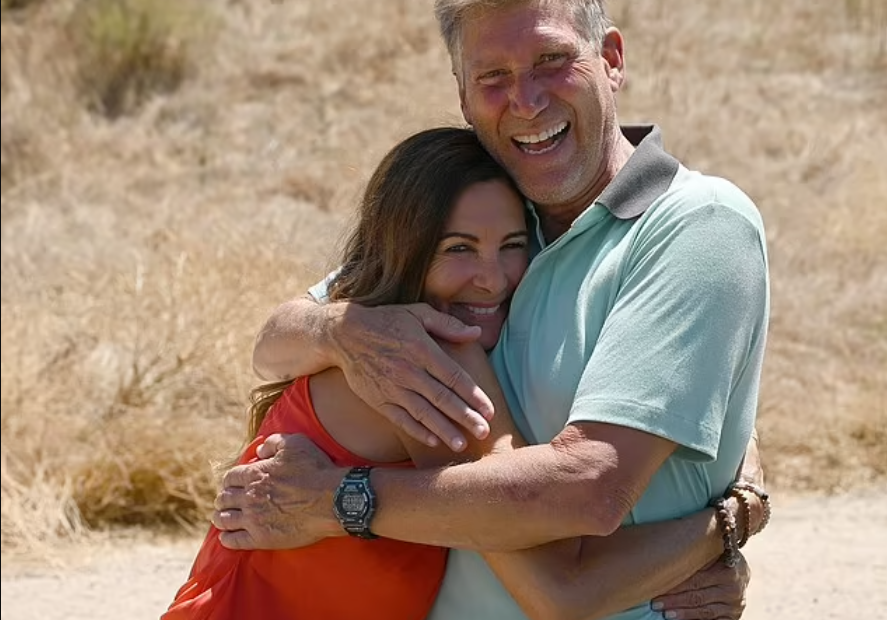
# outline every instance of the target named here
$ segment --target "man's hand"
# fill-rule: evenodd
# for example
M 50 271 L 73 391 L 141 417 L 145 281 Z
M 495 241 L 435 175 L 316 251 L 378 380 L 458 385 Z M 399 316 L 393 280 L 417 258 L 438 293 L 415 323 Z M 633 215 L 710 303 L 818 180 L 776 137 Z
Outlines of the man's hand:
M 348 469 L 336 468 L 327 456 L 304 435 L 274 435 L 269 437 L 257 450 L 261 460 L 232 468 L 223 478 L 223 489 L 216 497 L 212 523 L 221 530 L 220 540 L 225 547 L 236 549 L 285 549 L 306 546 L 327 537 L 345 535 L 333 512 L 333 492 Z
M 666 593 L 652 600 L 653 609 L 669 613 L 666 617 L 676 620 L 699 620 L 722 619 L 734 620 L 740 618 L 746 606 L 746 599 L 745 595 L 751 575 L 749 567 L 743 556 L 739 553 L 739 563 L 731 569 L 719 561 L 696 573 L 689 579 Z
M 482 440 L 489 432 L 488 420 L 494 415 L 492 403 L 467 372 L 444 353 L 430 335 L 455 342 L 474 341 L 481 334 L 478 327 L 466 326 L 452 316 L 437 311 L 426 304 L 414 304 L 406 306 L 382 306 L 370 308 L 348 303 L 339 319 L 329 327 L 328 336 L 350 387 L 357 395 L 411 437 L 429 446 L 436 446 L 441 439 L 454 451 L 461 451 L 467 444 L 454 422 Z

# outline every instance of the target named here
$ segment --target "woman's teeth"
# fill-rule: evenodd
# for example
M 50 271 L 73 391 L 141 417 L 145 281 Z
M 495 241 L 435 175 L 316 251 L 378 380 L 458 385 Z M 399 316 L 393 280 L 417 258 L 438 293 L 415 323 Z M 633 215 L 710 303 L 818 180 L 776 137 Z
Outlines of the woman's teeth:
M 468 309 L 471 313 L 479 315 L 492 315 L 499 309 L 500 305 L 489 307 L 478 307 L 469 305 L 465 305 L 466 309 Z

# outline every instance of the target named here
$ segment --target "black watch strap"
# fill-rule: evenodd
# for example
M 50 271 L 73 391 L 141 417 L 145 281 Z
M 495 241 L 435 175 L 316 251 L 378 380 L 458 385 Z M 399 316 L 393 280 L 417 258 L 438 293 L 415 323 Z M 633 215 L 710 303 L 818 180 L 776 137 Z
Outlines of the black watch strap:
M 376 509 L 376 498 L 369 479 L 372 467 L 366 466 L 357 466 L 350 469 L 348 473 L 344 476 L 334 496 L 334 511 L 343 528 L 349 535 L 366 539 L 372 539 L 379 538 L 370 531 L 370 523 Z

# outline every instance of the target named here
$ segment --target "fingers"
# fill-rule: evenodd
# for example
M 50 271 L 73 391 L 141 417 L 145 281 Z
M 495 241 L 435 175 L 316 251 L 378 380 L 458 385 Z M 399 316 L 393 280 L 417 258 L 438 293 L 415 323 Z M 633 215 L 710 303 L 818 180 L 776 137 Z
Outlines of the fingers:
M 713 603 L 702 606 L 689 606 L 683 607 L 679 604 L 673 607 L 671 606 L 667 607 L 663 614 L 666 619 L 671 620 L 734 620 L 740 618 L 744 610 L 745 606 L 744 600 L 740 606 L 736 606 L 723 603 Z
M 233 509 L 239 510 L 246 506 L 247 501 L 247 497 L 245 489 L 240 487 L 226 487 L 216 495 L 214 502 L 214 507 L 216 511 L 223 511 Z
M 246 525 L 246 520 L 242 511 L 237 509 L 220 509 L 213 512 L 211 519 L 212 524 L 221 531 L 230 531 L 243 530 Z
M 665 617 L 672 620 L 684 620 L 733 619 L 741 617 L 746 605 L 745 594 L 750 578 L 750 571 L 742 556 L 737 567 L 730 568 L 719 562 L 699 571 L 690 578 L 667 593 L 652 599 L 652 609 L 659 611 L 664 610 Z
M 278 433 L 274 433 L 267 438 L 257 447 L 257 456 L 261 459 L 265 459 L 272 458 L 286 446 L 286 437 Z
M 426 304 L 411 304 L 407 309 L 418 318 L 427 332 L 432 335 L 453 342 L 472 342 L 481 336 L 481 328 L 477 326 L 468 326 L 454 316 L 440 312 Z
M 493 417 L 494 411 L 492 402 L 467 371 L 439 348 L 434 353 L 426 366 L 427 373 L 435 380 L 423 394 L 431 403 L 448 417 L 468 430 L 479 439 L 484 438 L 489 430 L 487 421 Z M 482 429 L 483 435 L 478 434 L 478 429 Z
M 465 438 L 451 422 L 425 399 L 419 395 L 411 392 L 404 392 L 401 402 L 403 406 L 388 403 L 380 407 L 380 412 L 390 421 L 412 437 L 432 447 L 438 445 L 441 440 L 453 451 L 458 452 L 464 449 L 467 444 Z M 417 426 L 423 430 L 416 434 L 412 432 Z
M 430 431 L 421 423 L 417 421 L 404 409 L 398 405 L 390 404 L 386 404 L 379 407 L 379 411 L 386 419 L 409 436 L 425 445 L 432 447 L 437 447 L 440 443 L 440 438 L 434 432 Z M 453 431 L 458 435 L 458 431 L 450 424 Z M 448 441 L 446 445 L 451 445 Z
M 420 384 L 418 392 L 448 417 L 467 429 L 480 439 L 486 436 L 488 429 L 487 420 L 491 419 L 494 413 L 492 403 L 467 372 L 437 346 L 423 353 L 430 353 L 426 360 L 416 360 L 424 366 L 434 383 Z M 419 319 L 428 333 L 443 339 L 455 342 L 467 342 L 478 339 L 481 328 L 474 326 L 466 326 L 460 321 L 450 315 L 438 312 L 426 304 L 414 304 L 408 307 L 408 311 Z M 459 333 L 459 338 L 450 337 Z M 460 337 L 469 333 L 471 337 Z M 482 429 L 479 436 L 477 428 Z
M 246 550 L 259 548 L 250 532 L 241 529 L 236 531 L 222 531 L 219 535 L 219 539 L 222 545 L 227 548 L 237 550 Z
M 245 487 L 251 483 L 261 479 L 261 470 L 254 464 L 246 464 L 233 467 L 226 472 L 222 480 L 222 488 L 233 487 Z

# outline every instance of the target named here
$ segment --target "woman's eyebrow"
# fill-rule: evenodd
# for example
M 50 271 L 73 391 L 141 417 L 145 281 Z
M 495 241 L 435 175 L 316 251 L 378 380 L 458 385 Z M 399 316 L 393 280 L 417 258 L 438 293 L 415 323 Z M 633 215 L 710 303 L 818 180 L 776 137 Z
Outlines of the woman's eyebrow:
M 464 238 L 476 242 L 480 241 L 479 237 L 468 233 L 458 232 L 445 232 L 441 237 L 441 241 L 452 238 Z M 509 239 L 517 237 L 528 237 L 528 230 L 520 230 L 518 231 L 514 231 L 507 234 L 502 238 Z

